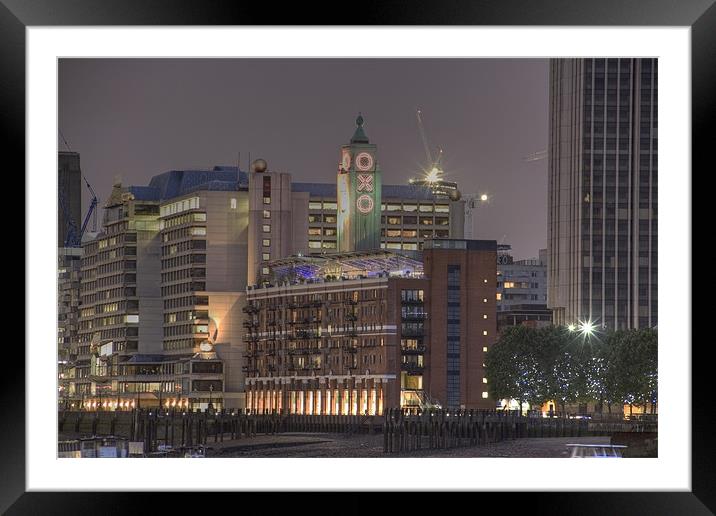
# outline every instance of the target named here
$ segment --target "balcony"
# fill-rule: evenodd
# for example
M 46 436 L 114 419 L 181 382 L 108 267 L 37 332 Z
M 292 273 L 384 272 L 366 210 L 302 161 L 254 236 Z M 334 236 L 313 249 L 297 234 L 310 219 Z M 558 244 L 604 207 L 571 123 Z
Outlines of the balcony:
M 420 337 L 424 336 L 424 328 L 422 327 L 417 328 L 413 328 L 407 327 L 409 328 L 401 328 L 401 336 L 406 337 Z
M 401 299 L 401 304 L 404 305 L 413 306 L 420 305 L 424 305 L 424 301 L 423 300 L 413 299 Z
M 423 321 L 427 319 L 427 313 L 423 312 L 410 312 L 408 313 L 403 313 L 401 316 L 401 320 L 406 321 Z
M 424 366 L 418 364 L 413 362 L 401 363 L 401 370 L 406 372 L 408 375 L 413 376 L 418 375 L 422 375 L 424 371 Z
M 419 345 L 415 347 L 401 347 L 401 353 L 405 355 L 417 355 L 424 354 L 426 351 L 426 346 L 423 345 Z

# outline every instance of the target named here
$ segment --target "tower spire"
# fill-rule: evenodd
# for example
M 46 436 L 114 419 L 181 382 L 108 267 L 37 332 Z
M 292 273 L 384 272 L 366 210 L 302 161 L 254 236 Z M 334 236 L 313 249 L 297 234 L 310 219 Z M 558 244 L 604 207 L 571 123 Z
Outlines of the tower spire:
M 364 122 L 361 112 L 360 111 L 356 119 L 356 124 L 357 126 L 353 136 L 350 142 L 351 144 L 358 143 L 364 143 L 366 144 L 370 142 L 362 127 Z

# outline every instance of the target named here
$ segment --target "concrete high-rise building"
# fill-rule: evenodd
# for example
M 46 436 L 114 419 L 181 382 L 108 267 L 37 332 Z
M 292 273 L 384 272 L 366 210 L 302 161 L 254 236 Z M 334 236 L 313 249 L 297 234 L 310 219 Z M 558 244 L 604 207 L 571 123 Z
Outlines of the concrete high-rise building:
M 81 186 L 82 176 L 80 166 L 80 154 L 75 152 L 58 152 L 58 159 L 58 248 L 65 247 L 68 236 L 76 238 L 79 233 L 81 222 Z
M 106 205 L 102 232 L 83 244 L 79 341 L 73 357 L 70 391 L 83 407 L 121 408 L 163 406 L 195 408 L 229 408 L 243 406 L 243 375 L 241 369 L 241 306 L 246 289 L 248 224 L 248 180 L 246 174 L 218 167 L 209 171 L 171 171 L 154 177 L 148 186 L 123 186 L 117 182 Z
M 555 324 L 570 324 L 590 320 L 599 327 L 614 329 L 653 327 L 657 325 L 657 226 L 658 86 L 657 59 L 553 59 L 550 64 L 549 212 L 548 218 L 549 278 L 548 305 L 553 309 Z

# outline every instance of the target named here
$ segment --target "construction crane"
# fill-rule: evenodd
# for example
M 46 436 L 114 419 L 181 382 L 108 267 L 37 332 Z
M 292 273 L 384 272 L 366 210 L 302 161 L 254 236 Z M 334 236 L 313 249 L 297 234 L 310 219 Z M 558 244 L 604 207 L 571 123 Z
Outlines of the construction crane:
M 444 172 L 441 163 L 443 155 L 443 148 L 437 147 L 437 154 L 434 159 L 425 133 L 421 110 L 417 108 L 416 113 L 419 131 L 426 155 L 428 168 L 425 171 L 425 175 L 421 178 L 410 178 L 409 183 L 413 185 L 422 186 L 429 188 L 433 194 L 439 197 L 445 197 L 455 201 L 460 199 L 461 195 L 457 187 L 457 182 L 447 181 L 443 179 Z
M 96 208 L 99 202 L 97 195 L 85 177 L 83 176 L 84 181 L 92 196 L 89 208 L 81 227 L 78 231 L 75 221 L 71 216 L 66 202 L 64 189 L 59 189 L 59 201 L 67 227 L 67 235 L 64 244 L 65 247 L 81 247 L 82 238 L 86 230 L 90 217 L 93 217 L 93 227 L 92 231 L 96 231 L 97 225 Z
M 537 151 L 528 155 L 523 157 L 523 161 L 528 162 L 537 161 L 548 158 L 547 157 L 547 149 Z
M 69 211 L 65 196 L 65 189 L 60 187 L 59 191 L 58 200 L 63 214 L 66 227 L 66 237 L 64 243 L 64 247 L 79 247 L 74 243 L 78 240 L 77 235 L 78 233 L 76 224 Z
M 95 232 L 97 231 L 97 213 L 96 208 L 98 204 L 99 200 L 96 194 L 84 175 L 83 178 L 89 191 L 92 196 L 92 198 L 90 202 L 90 206 L 84 220 L 80 231 L 79 238 L 80 242 L 83 235 L 84 235 L 90 216 L 93 216 L 93 224 L 92 231 Z

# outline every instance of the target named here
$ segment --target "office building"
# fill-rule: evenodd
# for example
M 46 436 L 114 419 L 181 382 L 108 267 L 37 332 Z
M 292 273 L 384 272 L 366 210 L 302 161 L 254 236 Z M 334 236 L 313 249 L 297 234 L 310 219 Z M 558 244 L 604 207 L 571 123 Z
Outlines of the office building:
M 80 153 L 60 151 L 58 155 L 58 229 L 57 248 L 67 247 L 71 240 L 77 239 L 82 221 L 81 214 L 81 187 L 82 175 L 80 167 Z
M 552 311 L 547 308 L 547 249 L 539 249 L 539 258 L 534 258 L 515 261 L 510 252 L 512 246 L 505 244 L 497 244 L 497 328 L 499 333 L 504 328 L 509 326 L 524 325 L 534 327 L 548 326 L 552 324 Z
M 85 408 L 120 409 L 161 405 L 188 408 L 227 408 L 243 406 L 243 384 L 239 361 L 241 357 L 241 305 L 246 285 L 248 222 L 247 176 L 218 167 L 211 171 L 172 171 L 154 177 L 148 186 L 124 187 L 117 182 L 105 207 L 103 231 L 83 245 L 80 332 L 75 361 L 74 393 Z
M 657 325 L 657 239 L 658 73 L 657 59 L 553 59 L 550 64 L 549 212 L 548 217 L 549 277 L 548 306 L 554 310 L 554 323 L 565 325 L 587 320 L 605 329 L 653 327 Z

